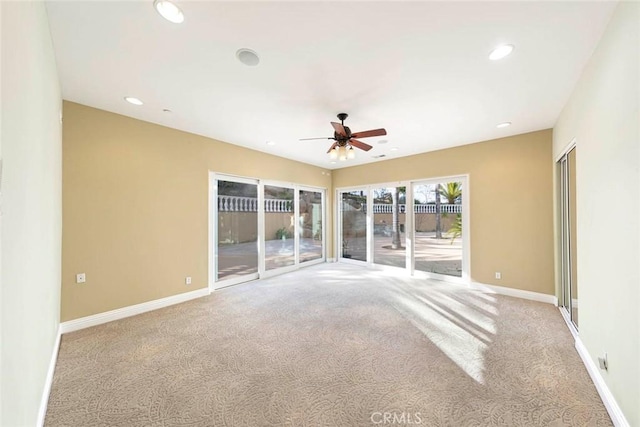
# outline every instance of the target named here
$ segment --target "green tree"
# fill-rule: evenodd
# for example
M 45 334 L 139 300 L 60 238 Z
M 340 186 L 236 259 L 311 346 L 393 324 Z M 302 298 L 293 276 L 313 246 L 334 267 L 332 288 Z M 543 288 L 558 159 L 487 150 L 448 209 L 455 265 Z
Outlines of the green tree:
M 373 191 L 374 195 L 374 203 L 382 203 L 387 204 L 392 203 L 392 193 L 386 188 L 382 188 L 378 189 L 374 189 Z
M 452 204 L 461 203 L 462 191 L 462 186 L 460 182 L 449 182 L 445 185 L 441 184 L 439 186 L 440 190 L 440 194 L 446 199 L 448 204 Z
M 391 191 L 391 198 L 393 205 L 392 217 L 391 226 L 391 249 L 402 249 L 402 242 L 400 239 L 400 200 L 402 199 L 406 200 L 407 187 L 394 187 Z
M 401 247 L 400 231 L 399 222 L 399 187 L 394 187 L 392 190 L 392 201 L 393 205 L 392 214 L 392 249 L 400 249 Z
M 462 219 L 461 214 L 457 214 L 456 219 L 454 223 L 448 231 L 451 237 L 451 244 L 453 244 L 454 240 L 462 236 Z

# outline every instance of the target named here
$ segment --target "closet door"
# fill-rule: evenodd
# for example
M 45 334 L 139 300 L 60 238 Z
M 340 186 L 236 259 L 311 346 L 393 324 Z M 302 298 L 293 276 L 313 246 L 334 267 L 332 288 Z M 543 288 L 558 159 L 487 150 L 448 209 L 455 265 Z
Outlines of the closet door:
M 576 192 L 576 151 L 575 146 L 559 160 L 560 183 L 561 229 L 561 258 L 562 268 L 561 287 L 562 285 L 561 305 L 575 327 L 578 328 L 578 288 L 577 267 Z

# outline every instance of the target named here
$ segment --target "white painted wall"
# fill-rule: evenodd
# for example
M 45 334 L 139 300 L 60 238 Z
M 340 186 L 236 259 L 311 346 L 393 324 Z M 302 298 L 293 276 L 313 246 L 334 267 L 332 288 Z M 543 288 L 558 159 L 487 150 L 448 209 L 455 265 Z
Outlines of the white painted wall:
M 2 317 L 3 319 L 2 310 L 3 302 L 2 289 L 2 261 L 1 263 L 2 255 L 2 178 L 2 171 L 0 166 L 0 375 L 1 375 L 3 363 L 2 360 L 3 349 L 2 340 Z M 2 395 L 3 385 L 0 379 L 0 423 L 3 419 L 2 402 Z M 1 134 L 2 126 L 2 114 L 0 114 L 0 163 L 2 160 L 2 132 Z M 2 5 L 0 2 L 0 38 L 2 35 Z M 0 80 L 0 108 L 2 104 L 2 90 L 1 77 Z M 1 44 L 0 47 L 0 74 L 2 69 L 2 65 Z
M 594 361 L 606 352 L 609 360 L 609 371 L 599 371 L 631 426 L 640 426 L 640 123 L 640 2 L 620 2 L 604 34 L 554 128 L 554 159 L 575 136 L 577 147 L 577 232 L 579 315 L 579 336 Z
M 61 108 L 61 95 L 44 2 L 7 2 L 1 1 L 1 102 L 3 174 L 2 180 L 1 263 L 2 297 L 1 302 L 1 348 L 2 426 L 33 426 L 37 424 L 49 365 L 55 345 L 59 323 L 61 251 L 61 125 L 59 119 Z

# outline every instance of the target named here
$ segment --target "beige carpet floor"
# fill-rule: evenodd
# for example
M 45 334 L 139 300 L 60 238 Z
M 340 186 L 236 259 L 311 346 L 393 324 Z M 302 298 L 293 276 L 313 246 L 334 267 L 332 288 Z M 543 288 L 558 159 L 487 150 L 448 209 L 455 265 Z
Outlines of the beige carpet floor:
M 69 334 L 63 336 L 46 418 L 46 426 L 364 426 L 387 425 L 465 426 L 605 426 L 612 423 L 573 345 L 573 340 L 557 309 L 551 305 L 478 292 L 446 283 L 413 278 L 341 264 L 323 264 L 284 275 L 220 290 L 208 297 Z

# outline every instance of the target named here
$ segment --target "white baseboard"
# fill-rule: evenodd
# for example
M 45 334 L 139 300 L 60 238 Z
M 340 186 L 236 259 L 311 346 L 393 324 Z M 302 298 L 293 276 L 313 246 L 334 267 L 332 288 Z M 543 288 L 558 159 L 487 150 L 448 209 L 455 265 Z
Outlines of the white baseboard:
M 615 427 L 628 427 L 630 426 L 623 413 L 612 394 L 603 378 L 601 373 L 582 342 L 578 336 L 575 341 L 575 347 L 583 362 L 612 420 Z
M 529 291 L 493 285 L 489 285 L 477 282 L 472 282 L 470 286 L 473 289 L 482 290 L 486 292 L 515 297 L 530 300 L 557 305 L 558 301 L 556 296 L 552 295 Z
M 49 398 L 58 355 L 61 337 L 61 330 L 59 325 L 58 327 L 57 334 L 52 353 L 43 390 L 37 421 L 37 427 L 42 427 L 44 424 Z
M 77 319 L 61 323 L 60 328 L 61 334 L 67 333 L 98 325 L 143 313 L 209 295 L 211 291 L 207 288 L 203 288 L 198 290 L 193 291 L 134 305 Z

